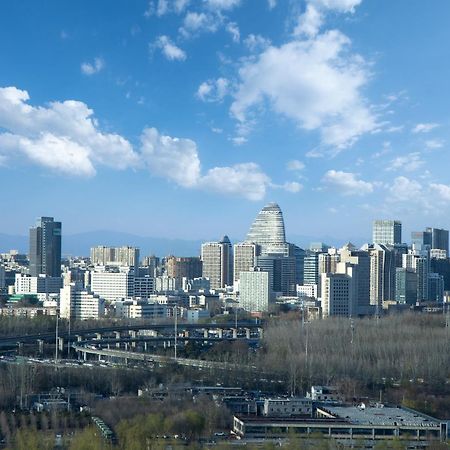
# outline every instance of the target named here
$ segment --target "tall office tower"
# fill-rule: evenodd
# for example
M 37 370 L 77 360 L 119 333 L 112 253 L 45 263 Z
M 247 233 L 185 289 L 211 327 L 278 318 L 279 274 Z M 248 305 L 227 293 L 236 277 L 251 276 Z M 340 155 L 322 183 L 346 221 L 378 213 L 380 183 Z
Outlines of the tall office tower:
M 354 294 L 353 281 L 352 277 L 346 274 L 338 273 L 334 274 L 333 273 L 324 274 L 321 278 L 322 304 L 322 311 L 323 317 L 334 316 L 340 316 L 349 317 L 353 315 Z
M 376 306 L 379 313 L 382 308 L 383 301 L 395 300 L 395 272 L 396 264 L 395 251 L 393 246 L 373 244 L 363 248 L 363 250 L 367 250 L 370 256 L 370 304 Z
M 224 236 L 220 242 L 210 242 L 202 244 L 201 252 L 202 268 L 202 276 L 210 280 L 211 289 L 220 289 L 233 284 L 233 265 L 232 246 L 228 236 Z
M 260 246 L 257 244 L 249 242 L 243 242 L 234 245 L 234 252 L 233 256 L 234 260 L 233 272 L 234 274 L 234 281 L 238 281 L 240 277 L 240 273 L 249 271 L 256 266 L 256 259 L 260 254 Z
M 291 256 L 294 256 L 296 261 L 296 284 L 299 285 L 303 285 L 304 283 L 304 262 L 306 253 L 304 249 L 301 248 L 296 245 L 292 244 L 291 249 Z
M 307 250 L 305 255 L 304 262 L 304 280 L 303 285 L 318 285 L 319 281 L 319 252 L 314 252 Z
M 176 278 L 181 281 L 183 277 L 184 278 L 191 279 L 198 278 L 202 276 L 202 260 L 198 257 L 181 257 L 169 256 L 165 258 L 166 275 L 169 277 Z
M 428 231 L 422 231 L 420 232 L 412 232 L 411 235 L 411 240 L 412 248 L 419 251 L 429 249 L 433 248 L 432 247 L 432 232 Z
M 403 268 L 411 269 L 415 271 L 417 275 L 417 301 L 422 302 L 428 301 L 429 295 L 428 289 L 428 285 L 430 270 L 430 261 L 427 255 L 410 253 L 403 256 Z
M 433 302 L 442 303 L 444 298 L 444 277 L 436 273 L 430 273 L 428 277 L 428 300 Z
M 113 265 L 126 266 L 139 267 L 139 248 L 129 246 L 115 247 L 98 246 L 91 248 L 91 262 L 96 265 Z
M 370 257 L 368 251 L 360 250 L 356 249 L 350 242 L 339 250 L 340 263 L 337 264 L 336 269 L 336 273 L 346 273 L 352 276 L 354 283 L 354 293 L 355 307 L 354 314 L 368 314 L 370 303 Z
M 400 304 L 404 304 L 415 305 L 417 301 L 417 274 L 414 269 L 408 268 L 396 268 L 396 276 L 395 283 L 396 281 L 395 298 L 396 302 Z
M 340 262 L 340 255 L 336 254 L 322 253 L 318 253 L 318 270 L 319 278 L 321 273 L 336 273 L 337 264 Z
M 252 242 L 261 246 L 261 255 L 272 253 L 277 253 L 286 254 L 288 251 L 286 244 L 284 221 L 281 209 L 276 203 L 269 203 L 259 212 L 251 227 L 246 239 L 246 242 Z
M 450 258 L 435 258 L 431 257 L 430 264 L 430 269 L 432 273 L 437 273 L 443 276 L 444 282 L 444 291 L 450 291 Z
M 269 310 L 272 294 L 269 279 L 269 273 L 266 271 L 261 271 L 257 269 L 254 271 L 242 271 L 239 283 L 239 305 L 245 310 L 251 312 L 265 312 Z
M 43 274 L 53 277 L 59 277 L 61 274 L 61 222 L 55 222 L 52 217 L 41 217 L 38 221 L 35 227 L 30 228 L 30 261 L 29 272 L 31 276 L 37 276 Z
M 401 221 L 393 220 L 375 220 L 373 223 L 373 243 L 383 245 L 390 245 L 401 244 L 402 238 L 402 226 Z
M 83 288 L 80 282 L 72 282 L 60 289 L 60 312 L 61 318 L 76 320 L 99 319 L 104 315 L 105 309 L 105 303 L 103 299 Z
M 268 272 L 269 274 L 269 282 L 271 289 L 274 293 L 281 294 L 285 296 L 291 296 L 296 295 L 296 261 L 295 257 L 284 256 L 277 254 L 270 254 L 256 257 L 256 266 L 258 270 Z
M 431 233 L 432 237 L 431 249 L 438 249 L 445 250 L 449 255 L 449 231 L 444 229 L 432 228 L 426 228 L 426 232 Z

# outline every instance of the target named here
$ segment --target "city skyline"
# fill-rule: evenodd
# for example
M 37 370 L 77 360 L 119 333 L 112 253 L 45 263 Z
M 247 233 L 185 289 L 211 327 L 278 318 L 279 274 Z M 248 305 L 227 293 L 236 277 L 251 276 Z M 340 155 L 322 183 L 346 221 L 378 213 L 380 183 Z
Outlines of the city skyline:
M 14 194 L 2 197 L 2 207 L 10 212 L 0 226 L 0 233 L 15 234 L 31 219 L 45 213 L 62 219 L 67 234 L 98 230 L 122 231 L 136 235 L 188 239 L 217 239 L 223 233 L 240 238 L 260 206 L 274 200 L 282 206 L 292 234 L 348 237 L 370 235 L 371 223 L 375 218 L 399 218 L 413 230 L 431 225 L 448 229 L 450 190 L 446 172 L 448 129 L 448 114 L 445 101 L 449 66 L 439 44 L 450 36 L 444 21 L 450 6 L 442 1 L 422 7 L 424 2 L 351 0 L 331 3 L 318 0 L 287 2 L 205 0 L 201 1 L 140 1 L 132 3 L 80 2 L 72 4 L 3 1 L 0 11 L 1 48 L 5 59 L 0 76 L 0 173 L 4 185 L 12 186 Z M 29 199 L 27 209 L 14 207 L 17 197 Z M 35 21 L 45 33 L 36 32 Z

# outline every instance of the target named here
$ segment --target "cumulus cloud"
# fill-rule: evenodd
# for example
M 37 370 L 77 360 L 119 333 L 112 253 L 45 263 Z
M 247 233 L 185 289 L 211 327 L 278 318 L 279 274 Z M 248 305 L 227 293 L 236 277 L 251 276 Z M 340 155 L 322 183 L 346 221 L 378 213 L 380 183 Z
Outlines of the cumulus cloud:
M 323 176 L 322 182 L 328 187 L 336 190 L 344 195 L 365 195 L 373 192 L 374 188 L 373 183 L 367 182 L 357 178 L 356 174 L 349 172 L 330 170 Z
M 268 3 L 269 9 L 272 9 L 276 7 L 277 1 L 275 0 L 268 0 Z
M 208 32 L 216 32 L 222 22 L 222 17 L 215 14 L 202 12 L 188 12 L 184 18 L 182 28 L 181 26 L 179 30 L 182 35 L 187 38 L 191 36 L 199 33 Z
M 438 149 L 443 147 L 444 145 L 444 141 L 439 139 L 430 139 L 432 140 L 427 140 L 425 143 L 426 148 L 430 150 Z
M 173 61 L 184 61 L 186 58 L 186 53 L 172 42 L 169 37 L 165 35 L 160 35 L 162 36 L 157 37 L 153 46 L 160 49 L 163 54 L 168 60 Z
M 395 178 L 392 184 L 389 188 L 389 194 L 387 200 L 390 202 L 400 202 L 400 203 L 413 201 L 414 202 L 420 202 L 423 196 L 422 197 L 423 190 L 422 186 L 418 181 L 409 179 L 408 177 L 400 176 Z
M 419 133 L 427 133 L 431 131 L 439 126 L 439 124 L 435 123 L 418 123 L 412 130 L 412 132 L 416 134 Z
M 432 183 L 431 185 L 430 183 L 430 188 L 443 200 L 446 202 L 450 202 L 450 185 Z
M 288 192 L 295 193 L 299 192 L 301 191 L 303 187 L 302 184 L 299 183 L 294 181 L 295 182 L 285 182 L 281 187 Z
M 211 102 L 222 101 L 225 96 L 228 92 L 230 83 L 227 79 L 223 78 L 219 78 L 216 80 L 208 80 L 202 83 L 199 87 L 196 94 L 199 99 L 206 102 Z
M 103 59 L 99 57 L 96 57 L 92 63 L 87 62 L 83 62 L 81 65 L 81 70 L 83 74 L 90 76 L 98 73 L 105 68 L 105 63 Z
M 350 40 L 339 31 L 331 30 L 312 39 L 290 42 L 280 47 L 271 46 L 261 53 L 256 60 L 244 63 L 239 72 L 240 81 L 231 110 L 232 115 L 241 123 L 245 123 L 256 107 L 267 101 L 274 111 L 293 120 L 304 130 L 317 130 L 321 132 L 323 144 L 342 149 L 352 144 L 363 134 L 374 130 L 377 126 L 375 118 L 360 92 L 369 79 L 361 57 L 347 54 Z
M 241 0 L 204 0 L 207 7 L 212 10 L 217 11 L 230 10 L 240 5 L 241 4 Z
M 29 104 L 29 95 L 27 91 L 20 90 L 15 87 L 0 88 L 0 129 L 6 130 L 0 136 L 2 144 L 0 151 L 6 159 L 21 155 L 30 161 L 48 168 L 70 174 L 91 176 L 95 173 L 94 165 L 99 164 L 119 169 L 136 166 L 138 158 L 131 145 L 127 140 L 118 134 L 102 132 L 97 121 L 93 116 L 93 112 L 85 103 L 72 100 L 61 102 L 53 102 L 46 106 L 35 107 Z
M 190 0 L 156 0 L 154 1 L 150 1 L 144 15 L 147 18 L 153 15 L 160 17 L 165 15 L 169 13 L 176 13 L 178 14 L 184 11 L 190 2 Z
M 400 170 L 404 170 L 408 172 L 414 171 L 420 168 L 424 163 L 419 152 L 413 152 L 403 156 L 399 156 L 391 160 L 386 170 L 391 171 Z

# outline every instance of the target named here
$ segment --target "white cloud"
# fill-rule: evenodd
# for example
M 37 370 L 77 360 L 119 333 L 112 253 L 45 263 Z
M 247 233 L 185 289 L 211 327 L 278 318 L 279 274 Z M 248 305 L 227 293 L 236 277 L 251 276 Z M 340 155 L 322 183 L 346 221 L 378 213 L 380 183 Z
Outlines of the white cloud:
M 344 195 L 365 195 L 373 192 L 375 186 L 371 183 L 358 179 L 356 174 L 349 172 L 330 170 L 323 176 L 322 182 L 329 187 L 336 190 Z
M 438 149 L 443 147 L 444 145 L 444 141 L 439 139 L 430 139 L 432 140 L 427 140 L 425 143 L 426 148 L 430 150 Z
M 449 185 L 432 183 L 431 185 L 430 183 L 430 188 L 437 194 L 438 194 L 441 199 L 447 202 L 450 202 L 450 187 Z
M 239 71 L 240 81 L 231 110 L 232 115 L 242 124 L 248 122 L 248 116 L 254 114 L 255 107 L 260 107 L 266 100 L 274 111 L 293 120 L 304 130 L 320 130 L 323 144 L 341 149 L 353 144 L 360 136 L 375 129 L 377 125 L 376 120 L 360 92 L 369 80 L 364 61 L 358 55 L 349 55 L 347 51 L 351 41 L 339 31 L 333 30 L 310 39 L 299 41 L 295 40 L 279 47 L 272 46 L 263 51 L 255 61 L 246 61 Z
M 399 156 L 391 160 L 386 170 L 391 171 L 400 170 L 404 170 L 408 172 L 414 171 L 420 168 L 424 163 L 419 152 L 413 152 L 403 156 Z
M 105 63 L 103 59 L 99 57 L 96 57 L 92 63 L 84 62 L 81 65 L 81 69 L 82 73 L 89 76 L 92 75 L 99 73 L 105 67 Z
M 268 3 L 269 9 L 272 9 L 276 7 L 277 1 L 278 0 L 268 0 Z
M 153 15 L 160 17 L 173 12 L 174 13 L 179 14 L 184 11 L 190 2 L 190 0 L 157 0 L 153 1 L 150 1 L 144 15 L 147 18 Z
M 439 126 L 439 124 L 435 123 L 418 123 L 412 130 L 412 132 L 417 134 L 418 133 L 427 133 L 431 131 Z
M 265 196 L 267 188 L 271 183 L 270 178 L 263 172 L 257 164 L 253 163 L 245 163 L 227 167 L 217 167 L 210 169 L 204 177 L 199 181 L 202 188 L 208 191 L 213 191 L 231 195 L 239 195 L 254 201 L 262 200 Z
M 141 154 L 143 160 L 153 174 L 169 179 L 184 187 L 192 187 L 198 184 L 200 176 L 200 161 L 198 155 L 196 143 L 189 139 L 184 139 L 174 138 L 160 134 L 156 128 L 146 128 L 142 134 L 141 139 Z
M 423 190 L 421 184 L 415 180 L 411 180 L 403 176 L 395 178 L 393 184 L 389 188 L 389 194 L 387 198 L 388 202 L 414 202 L 414 203 L 422 201 L 422 194 Z
M 295 193 L 302 191 L 303 185 L 297 182 L 285 182 L 282 186 L 282 188 L 288 192 Z
M 249 34 L 244 41 L 244 44 L 251 52 L 260 51 L 264 50 L 271 45 L 271 43 L 270 39 L 265 38 L 261 35 Z
M 123 169 L 136 166 L 139 159 L 129 142 L 118 134 L 101 132 L 97 121 L 93 116 L 93 112 L 85 103 L 72 100 L 61 102 L 53 102 L 46 106 L 34 107 L 28 103 L 29 97 L 28 92 L 14 87 L 0 88 L 0 129 L 6 130 L 0 136 L 2 144 L 0 148 L 0 154 L 8 159 L 21 158 L 48 168 L 70 174 L 89 176 L 95 174 L 95 166 L 99 164 L 118 169 Z
M 242 0 L 204 0 L 207 7 L 210 9 L 215 11 L 230 10 L 240 5 L 241 1 Z
M 166 58 L 171 61 L 184 61 L 186 58 L 186 54 L 183 50 L 178 47 L 165 35 L 160 35 L 156 40 L 153 46 L 160 49 Z
M 298 160 L 292 160 L 288 162 L 286 166 L 287 168 L 287 170 L 294 171 L 299 171 L 304 169 L 305 168 L 305 164 L 302 162 Z
M 202 83 L 199 87 L 196 94 L 199 99 L 206 102 L 214 102 L 223 100 L 229 89 L 229 81 L 224 78 L 219 78 L 216 80 L 209 80 Z
M 198 13 L 196 12 L 188 12 L 184 18 L 182 27 L 179 30 L 181 34 L 185 37 L 189 37 L 193 34 L 204 32 L 216 32 L 218 28 L 222 21 L 222 18 L 219 16 L 211 14 L 207 14 L 203 12 Z
M 226 27 L 226 31 L 231 35 L 233 42 L 238 43 L 240 42 L 240 31 L 238 25 L 234 22 L 229 22 Z

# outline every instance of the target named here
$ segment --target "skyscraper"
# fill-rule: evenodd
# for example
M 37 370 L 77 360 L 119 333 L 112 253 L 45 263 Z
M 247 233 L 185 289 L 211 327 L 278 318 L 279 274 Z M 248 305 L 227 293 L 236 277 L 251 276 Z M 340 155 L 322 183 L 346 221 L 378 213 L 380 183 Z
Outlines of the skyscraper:
M 260 253 L 260 249 L 259 245 L 254 243 L 248 242 L 243 242 L 234 245 L 234 265 L 233 269 L 234 275 L 234 281 L 238 281 L 240 277 L 240 273 L 253 269 L 256 265 L 256 258 Z
M 55 222 L 53 217 L 41 217 L 37 222 L 35 227 L 30 228 L 30 252 L 29 256 L 30 260 L 30 264 L 29 268 L 31 276 L 37 276 L 43 274 L 53 277 L 57 277 L 61 276 L 61 222 Z
M 201 254 L 202 266 L 202 276 L 209 279 L 211 289 L 220 289 L 233 284 L 233 267 L 232 246 L 228 236 L 224 236 L 219 242 L 210 242 L 202 244 Z
M 432 228 L 426 228 L 426 232 L 431 233 L 432 237 L 431 248 L 434 249 L 438 249 L 445 250 L 449 255 L 449 231 L 444 229 Z
M 372 242 L 375 244 L 386 245 L 390 245 L 401 244 L 402 238 L 402 226 L 401 221 L 393 220 L 375 220 L 373 224 L 373 238 Z
M 200 257 L 182 257 L 168 256 L 165 261 L 166 273 L 168 277 L 176 278 L 180 280 L 184 277 L 190 279 L 198 278 L 202 276 L 202 263 Z
M 282 212 L 278 204 L 274 203 L 270 203 L 261 209 L 252 225 L 246 239 L 247 242 L 252 242 L 261 246 L 261 254 L 278 253 L 285 253 L 289 251 L 286 247 L 285 228 Z

